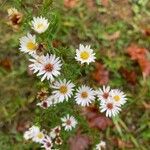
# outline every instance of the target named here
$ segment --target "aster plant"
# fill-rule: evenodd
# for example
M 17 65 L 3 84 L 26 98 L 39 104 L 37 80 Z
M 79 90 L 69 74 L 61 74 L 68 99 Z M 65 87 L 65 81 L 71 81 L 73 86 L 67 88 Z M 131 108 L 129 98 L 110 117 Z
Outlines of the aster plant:
M 41 130 L 39 127 L 34 125 L 27 130 L 24 134 L 25 140 L 32 140 L 32 141 L 40 144 L 43 149 L 50 150 L 54 148 L 59 145 L 59 147 L 63 143 L 63 139 L 61 137 L 61 131 L 64 130 L 64 132 L 70 132 L 75 129 L 79 127 L 80 121 L 76 115 L 74 116 L 72 108 L 74 109 L 73 105 L 78 108 L 87 107 L 93 105 L 97 105 L 99 108 L 99 112 L 104 113 L 108 117 L 115 117 L 121 112 L 122 106 L 126 103 L 127 99 L 125 93 L 119 89 L 113 89 L 109 86 L 97 87 L 87 81 L 82 81 L 81 70 L 84 70 L 84 75 L 87 75 L 86 69 L 90 68 L 96 60 L 96 50 L 94 50 L 93 46 L 84 44 L 80 44 L 79 47 L 74 47 L 73 51 L 63 51 L 47 46 L 43 52 L 39 54 L 38 52 L 40 44 L 38 41 L 40 35 L 46 34 L 47 31 L 51 29 L 51 25 L 50 21 L 46 17 L 38 16 L 40 17 L 35 17 L 31 20 L 30 25 L 32 32 L 32 35 L 30 30 L 27 34 L 20 38 L 20 46 L 19 50 L 24 53 L 28 55 L 29 61 L 30 62 L 29 67 L 30 71 L 38 76 L 39 82 L 46 87 L 48 83 L 49 91 L 44 93 L 39 93 L 38 98 L 37 106 L 40 106 L 41 111 L 48 110 L 52 108 L 58 107 L 59 116 L 56 115 L 59 119 L 59 123 L 54 127 L 50 129 L 50 131 Z M 66 105 L 66 107 L 70 107 L 71 112 L 65 112 L 65 109 L 59 111 L 59 106 L 63 104 L 72 103 L 71 105 Z M 80 73 L 72 79 L 67 76 L 67 71 L 75 73 L 75 71 Z M 96 145 L 96 149 L 100 150 L 101 148 L 105 148 L 105 143 L 103 141 Z M 72 70 L 72 64 L 76 65 L 78 69 L 76 71 Z M 46 38 L 42 38 L 42 42 L 44 43 L 48 40 Z M 55 111 L 51 114 L 50 113 L 49 119 L 51 119 L 51 115 L 54 115 Z M 63 54 L 67 56 L 68 55 L 70 57 L 64 57 Z M 71 58 L 69 53 L 72 53 Z M 67 69 L 64 68 L 67 66 Z

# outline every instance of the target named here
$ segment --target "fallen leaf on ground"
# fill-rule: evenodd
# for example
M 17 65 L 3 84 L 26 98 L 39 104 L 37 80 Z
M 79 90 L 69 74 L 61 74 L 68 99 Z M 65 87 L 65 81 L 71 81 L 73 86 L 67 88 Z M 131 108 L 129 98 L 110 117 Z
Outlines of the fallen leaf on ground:
M 79 131 L 77 134 L 77 135 L 70 137 L 68 141 L 69 146 L 69 150 L 87 150 L 91 144 L 91 140 L 90 139 L 87 135 L 83 134 L 82 135 Z
M 149 76 L 150 76 L 150 60 L 148 60 L 147 54 L 149 53 L 147 49 L 145 48 L 138 47 L 137 45 L 133 44 L 127 48 L 127 53 L 130 55 L 131 59 L 137 61 L 141 69 L 143 76 L 144 79 Z
M 109 79 L 109 73 L 105 68 L 103 64 L 99 62 L 96 62 L 95 65 L 95 70 L 92 74 L 93 79 L 99 83 L 101 85 L 106 85 L 108 83 Z
M 82 113 L 86 118 L 88 122 L 89 126 L 89 127 L 98 129 L 99 130 L 104 130 L 108 127 L 112 125 L 112 121 L 104 115 L 101 113 L 100 112 L 98 108 L 94 106 L 90 106 L 92 107 L 87 107 L 83 108 Z
M 150 76 L 150 61 L 144 58 L 143 59 L 139 59 L 138 62 L 142 71 L 143 77 L 145 78 L 149 76 Z
M 137 75 L 135 71 L 131 70 L 132 71 L 125 69 L 127 68 L 121 68 L 120 71 L 121 75 L 125 78 L 127 82 L 133 85 L 135 85 L 137 82 Z
M 130 55 L 132 60 L 139 60 L 140 59 L 145 58 L 147 50 L 148 49 L 138 47 L 136 44 L 131 44 L 127 49 L 127 53 Z
M 150 103 L 142 102 L 144 107 L 147 109 L 150 109 Z
M 12 62 L 10 58 L 8 57 L 4 58 L 4 59 L 0 61 L 0 66 L 9 71 L 12 69 Z
M 77 0 L 64 0 L 64 6 L 68 8 L 74 8 L 77 4 Z
M 109 5 L 109 0 L 101 0 L 101 4 L 106 7 L 110 6 Z
M 129 141 L 124 141 L 119 138 L 114 137 L 110 138 L 110 139 L 114 146 L 115 145 L 116 146 L 120 149 L 131 148 L 133 148 L 133 144 Z
M 115 40 L 119 38 L 120 36 L 120 31 L 116 31 L 116 32 L 110 35 L 106 34 L 108 35 L 105 35 L 105 38 L 108 40 Z

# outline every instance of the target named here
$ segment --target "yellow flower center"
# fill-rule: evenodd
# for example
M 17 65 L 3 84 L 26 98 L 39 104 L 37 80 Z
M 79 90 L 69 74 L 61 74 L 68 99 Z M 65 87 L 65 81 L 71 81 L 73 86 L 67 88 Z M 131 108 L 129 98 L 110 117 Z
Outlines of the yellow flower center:
M 87 98 L 88 97 L 88 93 L 86 92 L 82 92 L 81 95 L 82 98 Z
M 89 57 L 90 56 L 88 52 L 86 51 L 82 51 L 84 52 L 81 52 L 80 56 L 83 60 L 87 60 Z
M 115 97 L 114 95 L 114 100 L 117 101 L 121 100 L 120 99 L 120 98 L 117 94 Z
M 37 136 L 40 140 L 41 139 L 44 137 L 43 134 L 44 133 L 38 133 Z
M 67 93 L 68 90 L 66 86 L 64 85 L 60 87 L 59 91 L 63 94 Z
M 40 29 L 44 27 L 44 25 L 42 23 L 37 25 L 37 29 Z
M 30 40 L 27 44 L 27 48 L 30 50 L 35 50 L 36 48 L 36 44 L 31 41 Z

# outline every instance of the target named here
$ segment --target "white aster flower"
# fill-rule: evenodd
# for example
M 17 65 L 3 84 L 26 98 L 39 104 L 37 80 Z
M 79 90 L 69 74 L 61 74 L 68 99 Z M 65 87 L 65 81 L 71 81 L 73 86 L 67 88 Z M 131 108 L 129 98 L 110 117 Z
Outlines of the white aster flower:
M 85 106 L 89 106 L 90 103 L 95 100 L 95 93 L 93 89 L 87 86 L 84 85 L 80 87 L 79 88 L 76 93 L 75 98 L 75 100 L 78 105 Z
M 42 146 L 41 147 L 46 149 L 44 150 L 52 150 L 53 145 L 51 137 L 47 136 L 46 135 L 42 142 Z
M 100 143 L 96 145 L 96 150 L 101 150 L 106 148 L 106 142 L 102 141 Z
M 32 25 L 32 29 L 36 31 L 38 33 L 42 33 L 46 31 L 48 29 L 49 25 L 48 20 L 46 18 L 39 16 L 41 17 L 34 17 L 32 23 L 31 21 Z
M 61 118 L 62 124 L 62 125 L 66 131 L 72 130 L 72 128 L 76 128 L 74 127 L 78 124 L 77 123 L 76 119 L 72 116 L 71 117 L 68 113 L 65 117 Z
M 30 127 L 26 132 L 25 130 L 24 137 L 26 140 L 32 139 L 40 130 L 39 129 L 39 127 L 32 125 L 34 126 Z
M 96 58 L 95 57 L 95 52 L 94 54 L 93 49 L 90 48 L 90 45 L 83 46 L 81 43 L 79 46 L 79 49 L 76 49 L 76 55 L 75 59 L 80 62 L 81 62 L 81 64 L 85 63 L 89 64 L 90 62 L 94 62 Z
M 102 90 L 100 87 L 96 92 L 96 93 L 98 97 L 98 99 L 102 102 L 104 102 L 111 98 L 110 90 L 111 92 L 110 86 L 105 87 L 107 86 L 103 86 Z
M 32 139 L 34 142 L 38 143 L 42 143 L 43 139 L 44 141 L 45 135 L 42 131 L 40 131 L 36 133 Z
M 114 89 L 110 92 L 111 94 L 111 96 L 114 102 L 119 105 L 124 105 L 122 104 L 126 103 L 126 99 L 127 101 L 126 96 L 124 93 L 125 92 L 123 92 L 118 89 Z
M 107 111 L 106 112 L 106 117 L 110 117 L 115 116 L 118 114 L 121 109 L 112 99 L 107 100 L 105 103 L 100 103 L 100 108 L 101 112 Z
M 60 75 L 61 66 L 62 66 L 60 58 L 55 56 L 56 55 L 49 54 L 51 55 L 47 54 L 45 57 L 45 55 L 41 55 L 41 56 L 34 55 L 32 59 L 29 60 L 33 63 L 29 65 L 29 68 L 35 73 L 37 73 L 37 76 L 41 76 L 42 75 L 41 81 L 45 80 L 45 79 L 53 81 L 55 76 L 56 78 L 59 74 Z
M 56 100 L 57 98 L 58 102 L 63 102 L 64 100 L 68 101 L 68 99 L 72 96 L 73 92 L 73 90 L 74 84 L 69 81 L 66 81 L 66 79 L 62 80 L 63 81 L 60 80 L 55 82 L 53 86 L 52 84 L 52 88 L 56 89 L 52 92 L 52 93 Z
M 37 45 L 36 40 L 36 36 L 34 35 L 32 35 L 28 33 L 27 36 L 25 36 L 21 38 L 20 39 L 20 46 L 19 50 L 25 53 L 34 54 L 36 53 Z

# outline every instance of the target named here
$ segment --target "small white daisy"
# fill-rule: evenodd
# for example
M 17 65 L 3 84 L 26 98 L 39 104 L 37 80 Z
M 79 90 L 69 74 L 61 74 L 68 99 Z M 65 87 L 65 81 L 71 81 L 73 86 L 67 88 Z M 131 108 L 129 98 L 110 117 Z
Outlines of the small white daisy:
M 42 146 L 41 147 L 46 149 L 44 150 L 52 150 L 53 145 L 51 137 L 47 136 L 46 135 L 42 142 Z
M 122 91 L 121 91 L 118 89 L 114 89 L 110 92 L 111 94 L 111 96 L 115 103 L 119 105 L 124 105 L 122 104 L 126 103 L 126 99 L 127 101 L 126 96 Z
M 102 90 L 100 87 L 96 92 L 96 93 L 100 101 L 103 102 L 108 101 L 106 100 L 110 99 L 111 96 L 110 91 L 111 91 L 110 86 L 105 87 L 107 86 L 103 86 Z
M 102 141 L 100 143 L 96 145 L 96 150 L 101 150 L 106 148 L 106 142 Z
M 20 39 L 20 46 L 19 50 L 25 53 L 34 54 L 36 53 L 37 45 L 36 40 L 36 36 L 34 35 L 32 35 L 28 33 L 27 36 L 25 36 L 21 38 Z
M 60 80 L 55 82 L 53 86 L 52 84 L 52 88 L 56 89 L 52 92 L 52 93 L 56 100 L 57 98 L 58 102 L 63 102 L 64 100 L 68 101 L 68 99 L 72 96 L 73 92 L 73 90 L 74 84 L 69 81 L 66 81 L 66 79 L 62 80 L 63 81 Z
M 41 17 L 34 17 L 32 23 L 31 21 L 32 25 L 32 29 L 36 31 L 38 33 L 42 33 L 46 31 L 48 29 L 49 25 L 48 20 L 46 18 L 39 16 Z
M 106 112 L 106 117 L 110 117 L 115 116 L 118 114 L 121 109 L 116 103 L 113 103 L 115 102 L 111 99 L 107 100 L 105 103 L 101 103 L 100 105 L 100 108 L 101 112 L 107 111 Z
M 34 126 L 30 127 L 26 132 L 25 130 L 24 137 L 26 140 L 32 139 L 40 130 L 39 127 L 32 125 Z
M 61 118 L 62 124 L 62 125 L 66 131 L 72 130 L 72 128 L 76 128 L 74 127 L 78 124 L 77 123 L 76 119 L 72 116 L 71 117 L 68 113 L 65 117 Z
M 95 93 L 93 89 L 87 86 L 83 85 L 84 86 L 79 87 L 77 91 L 75 96 L 75 100 L 78 105 L 85 106 L 89 106 L 90 103 L 95 100 Z
M 83 46 L 81 43 L 79 46 L 79 49 L 76 49 L 76 55 L 75 59 L 80 62 L 81 62 L 81 64 L 85 63 L 89 64 L 90 62 L 94 62 L 96 58 L 95 59 L 95 54 L 93 50 L 93 49 L 90 48 L 90 45 Z
M 36 133 L 32 139 L 34 142 L 38 143 L 42 143 L 43 139 L 44 141 L 45 135 L 42 131 L 40 131 Z
M 44 55 L 39 56 L 35 55 L 34 55 L 32 59 L 28 59 L 33 63 L 29 65 L 30 70 L 34 71 L 33 72 L 33 73 L 37 73 L 37 76 L 41 76 L 42 75 L 41 81 L 45 80 L 45 79 L 53 81 L 55 76 L 56 78 L 59 74 L 60 75 L 61 66 L 62 66 L 60 58 L 55 56 L 56 55 L 49 54 L 51 55 L 47 54 L 46 56 Z

